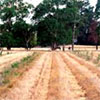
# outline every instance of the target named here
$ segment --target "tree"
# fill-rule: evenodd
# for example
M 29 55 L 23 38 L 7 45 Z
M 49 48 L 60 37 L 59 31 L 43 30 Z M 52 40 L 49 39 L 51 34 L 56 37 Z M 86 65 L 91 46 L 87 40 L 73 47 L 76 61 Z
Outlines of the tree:
M 37 21 L 37 25 L 39 26 L 38 30 L 39 38 L 38 40 L 41 40 L 41 44 L 43 40 L 44 39 L 40 37 L 42 36 L 40 35 L 45 34 L 44 37 L 47 36 L 49 36 L 45 38 L 45 42 L 47 42 L 47 44 L 50 37 L 50 44 L 65 44 L 73 42 L 72 43 L 72 50 L 74 50 L 74 40 L 77 39 L 77 36 L 80 30 L 80 28 L 87 26 L 88 29 L 89 27 L 90 22 L 88 21 L 89 19 L 93 13 L 89 13 L 88 15 L 88 8 L 89 10 L 90 11 L 92 10 L 92 7 L 89 6 L 89 4 L 88 0 L 83 1 L 71 0 L 44 0 L 43 2 L 36 7 L 35 12 L 33 19 L 36 19 Z M 42 33 L 41 32 L 45 30 L 47 31 Z M 73 38 L 71 39 L 69 39 L 69 36 Z M 43 28 L 44 30 L 40 29 Z M 70 31 L 70 36 L 69 34 Z M 39 31 L 40 30 L 42 31 Z M 43 43 L 44 45 L 44 42 Z
M 100 18 L 100 0 L 97 0 L 96 8 L 95 11 L 95 15 L 97 16 L 95 16 L 97 20 Z
M 34 30 L 35 32 L 34 26 L 31 25 L 26 23 L 24 20 L 20 20 L 16 22 L 13 26 L 13 32 L 17 38 L 19 37 L 20 39 L 20 36 L 23 41 L 23 43 L 22 43 L 25 47 L 27 50 L 29 48 L 29 44 L 32 39 L 33 37 L 34 39 Z M 18 33 L 19 33 L 19 34 L 18 35 Z
M 83 44 L 88 45 L 86 44 L 96 45 L 96 49 L 97 48 L 97 44 L 99 44 L 95 41 L 97 41 L 97 34 L 95 30 L 96 30 L 97 24 L 96 13 L 94 12 L 94 8 L 90 6 L 89 2 L 87 1 L 86 0 L 85 5 L 83 1 L 84 6 L 82 6 L 81 11 L 81 20 L 83 21 L 79 21 L 82 23 L 80 23 L 80 27 L 79 31 L 80 33 L 78 38 L 78 42 L 81 44 Z M 94 24 L 94 25 L 91 24 L 95 23 Z
M 100 30 L 99 32 L 100 28 L 100 24 L 98 20 L 99 20 L 100 16 L 100 0 L 97 0 L 97 2 L 95 12 L 95 19 L 96 19 L 98 24 L 97 27 L 96 31 L 98 35 L 98 38 L 100 37 Z M 100 39 L 98 39 L 98 41 L 99 42 L 100 42 Z M 97 43 L 97 44 L 98 46 L 99 43 Z M 98 48 L 97 47 L 97 49 L 98 49 Z
M 68 8 L 66 8 L 68 12 L 67 12 L 69 17 L 71 18 L 69 18 L 70 20 L 69 24 L 70 22 L 72 25 L 72 31 L 73 29 L 72 38 L 72 50 L 74 50 L 74 46 L 75 34 L 77 26 L 76 26 L 78 22 L 79 24 L 79 13 L 78 2 L 75 0 L 74 0 L 70 1 L 70 2 L 67 7 Z
M 14 46 L 15 41 L 13 37 L 13 35 L 14 34 L 10 33 L 4 32 L 6 33 L 2 33 L 4 34 L 0 36 L 1 46 L 6 47 L 7 47 L 8 50 L 10 50 L 12 46 Z
M 23 46 L 27 48 L 27 50 L 29 46 L 34 46 L 34 44 L 37 40 L 38 45 L 47 46 L 52 46 L 52 48 L 57 48 L 54 46 L 63 45 L 63 49 L 65 44 L 69 44 L 72 43 L 72 50 L 74 50 L 74 43 L 78 36 L 82 39 L 78 39 L 85 42 L 85 43 L 90 41 L 91 40 L 87 41 L 90 34 L 91 36 L 90 30 L 92 21 L 94 21 L 98 18 L 99 14 L 99 0 L 95 12 L 93 11 L 93 7 L 91 7 L 88 0 L 80 1 L 82 0 L 43 0 L 34 10 L 34 7 L 30 4 L 23 2 L 23 0 L 1 0 L 0 3 L 0 19 L 2 20 L 3 24 L 4 25 L 0 25 L 0 33 L 2 33 L 0 37 L 4 36 L 6 39 L 6 40 L 10 38 L 14 44 L 8 45 L 11 46 Z M 32 19 L 28 17 L 31 15 L 29 14 L 33 15 L 32 20 L 33 23 L 28 24 L 25 20 L 27 18 Z M 4 43 L 5 42 L 1 39 L 2 41 L 0 42 Z
M 34 19 L 36 19 L 38 23 L 38 40 L 41 45 L 43 44 L 43 45 L 47 44 L 45 45 L 52 45 L 53 48 L 56 43 L 56 45 L 61 44 L 66 44 L 67 37 L 65 36 L 69 36 L 67 34 L 67 29 L 68 31 L 66 24 L 67 26 L 68 21 L 67 14 L 65 14 L 67 9 L 64 7 L 65 8 L 60 8 L 60 6 L 64 6 L 65 5 L 64 0 L 44 0 L 42 3 L 37 6 L 35 10 L 35 14 L 33 18 Z M 41 37 L 43 36 L 46 38 Z M 41 33 L 42 32 L 44 33 Z
M 0 19 L 1 19 L 3 23 L 3 27 L 1 28 L 3 28 L 2 34 L 2 35 L 4 35 L 6 34 L 3 34 L 4 33 L 9 34 L 7 35 L 6 36 L 6 39 L 9 39 L 9 36 L 12 36 L 13 33 L 13 39 L 15 40 L 16 37 L 14 35 L 14 30 L 13 28 L 15 27 L 13 27 L 15 23 L 20 22 L 18 23 L 23 23 L 23 24 L 25 23 L 25 25 L 23 26 L 21 26 L 21 28 L 23 27 L 23 30 L 26 26 L 28 28 L 26 28 L 28 33 L 29 31 L 30 32 L 29 29 L 30 31 L 29 27 L 31 27 L 27 24 L 24 22 L 24 19 L 28 17 L 31 12 L 29 11 L 32 10 L 34 8 L 33 5 L 26 3 L 23 2 L 23 0 L 1 0 L 0 3 L 1 7 L 0 5 Z M 28 45 L 28 41 L 30 41 L 26 39 L 27 37 L 25 37 L 26 36 L 27 36 L 26 33 L 20 32 L 24 34 L 24 35 L 25 42 L 27 41 L 27 45 Z M 16 28 L 15 31 L 17 31 L 20 29 Z M 18 44 L 17 40 L 19 40 L 19 39 L 18 37 L 16 41 Z M 30 37 L 30 33 L 29 33 L 29 34 Z M 22 38 L 21 36 L 20 38 Z

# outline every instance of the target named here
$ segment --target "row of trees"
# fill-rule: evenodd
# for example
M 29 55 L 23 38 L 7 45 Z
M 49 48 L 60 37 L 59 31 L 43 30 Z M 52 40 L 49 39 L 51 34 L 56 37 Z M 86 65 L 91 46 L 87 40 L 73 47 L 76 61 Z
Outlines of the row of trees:
M 41 46 L 42 45 L 53 45 L 53 47 L 58 44 L 63 44 L 61 45 L 68 44 L 72 43 L 72 49 L 74 49 L 74 44 L 75 42 L 79 43 L 82 43 L 83 41 L 88 44 L 98 44 L 98 37 L 96 32 L 97 26 L 99 26 L 99 22 L 98 24 L 97 21 L 99 18 L 99 14 L 100 6 L 99 2 L 100 2 L 99 0 L 96 7 L 96 9 L 94 12 L 94 8 L 90 6 L 89 1 L 87 0 L 51 0 L 44 0 L 43 2 L 36 7 L 35 12 L 34 18 L 38 20 L 38 40 Z M 99 31 L 99 27 L 98 28 Z M 78 38 L 78 42 L 77 41 Z M 44 38 L 45 37 L 47 38 Z
M 34 6 L 30 4 L 23 2 L 23 0 L 1 0 L 0 3 L 0 19 L 2 20 L 2 24 L 0 26 L 0 40 L 1 46 L 6 46 L 9 50 L 12 46 L 15 47 L 24 47 L 29 48 L 27 47 L 36 45 L 47 46 L 52 46 L 53 48 L 58 45 L 72 44 L 72 49 L 74 49 L 74 43 L 77 42 L 77 38 L 78 39 L 78 43 L 82 43 L 82 41 L 87 43 L 88 42 L 96 44 L 98 44 L 99 41 L 98 36 L 99 38 L 100 28 L 99 20 L 100 14 L 100 1 L 98 0 L 95 11 L 93 7 L 91 7 L 88 0 L 43 0 L 38 6 L 34 8 Z M 31 20 L 31 23 L 27 24 L 25 20 L 27 18 Z M 94 40 L 91 38 L 92 34 L 95 38 Z M 87 38 L 88 36 L 88 40 Z

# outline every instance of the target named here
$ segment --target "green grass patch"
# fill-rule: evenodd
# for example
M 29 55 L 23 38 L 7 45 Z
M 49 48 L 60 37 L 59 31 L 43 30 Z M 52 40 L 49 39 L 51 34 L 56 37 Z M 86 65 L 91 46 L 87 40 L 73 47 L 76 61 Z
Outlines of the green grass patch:
M 11 53 L 7 52 L 7 56 L 8 55 Z
M 2 56 L 2 52 L 0 52 L 0 56 Z
M 3 83 L 3 85 L 5 85 L 11 82 L 9 81 L 11 80 L 5 80 L 1 83 Z
M 18 62 L 16 62 L 12 64 L 11 67 L 12 68 L 19 68 L 19 64 L 21 63 Z

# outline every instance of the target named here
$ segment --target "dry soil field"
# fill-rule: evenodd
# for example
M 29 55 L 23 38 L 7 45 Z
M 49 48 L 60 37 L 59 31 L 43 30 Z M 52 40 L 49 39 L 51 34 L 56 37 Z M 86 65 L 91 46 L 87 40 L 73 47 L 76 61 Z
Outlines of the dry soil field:
M 100 100 L 100 70 L 96 67 L 90 63 L 74 55 L 69 52 L 60 52 L 54 51 L 52 52 L 45 52 L 39 56 L 37 60 L 35 62 L 31 63 L 31 67 L 15 82 L 17 83 L 14 83 L 13 87 L 11 87 L 0 96 L 0 100 Z M 5 63 L 7 63 L 14 61 L 16 59 L 20 59 L 23 55 L 27 55 L 26 51 L 22 53 L 15 53 L 14 56 L 11 54 L 0 58 L 0 63 L 1 65 L 5 65 Z M 0 69 L 2 69 L 2 66 L 0 66 Z M 6 62 L 5 61 L 4 59 L 6 59 Z
M 7 67 L 8 67 L 13 63 L 17 61 L 20 61 L 22 58 L 32 54 L 32 52 L 22 51 L 24 52 L 20 51 L 15 52 L 17 51 L 12 51 L 11 53 L 11 50 L 9 54 L 6 53 L 8 52 L 3 52 L 4 55 L 0 56 L 0 72 L 2 72 L 2 70 L 6 68 Z

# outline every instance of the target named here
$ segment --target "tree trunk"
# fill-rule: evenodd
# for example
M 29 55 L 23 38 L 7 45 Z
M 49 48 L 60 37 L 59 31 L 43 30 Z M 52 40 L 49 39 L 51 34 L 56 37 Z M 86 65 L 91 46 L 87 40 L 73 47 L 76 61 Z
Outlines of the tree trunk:
M 72 51 L 74 51 L 74 41 L 72 41 Z
M 74 51 L 74 43 L 75 33 L 76 25 L 74 23 L 74 27 L 72 35 L 72 51 Z
M 57 44 L 58 43 L 54 42 L 52 44 L 52 50 L 55 50 L 57 46 Z
M 96 50 L 98 50 L 98 44 L 96 44 Z
M 63 45 L 63 51 L 65 51 L 65 45 Z
M 27 41 L 26 44 L 26 48 L 28 51 L 29 46 Z
M 0 55 L 2 55 L 3 49 L 4 48 L 0 48 Z
M 7 50 L 11 50 L 11 46 L 7 46 Z

